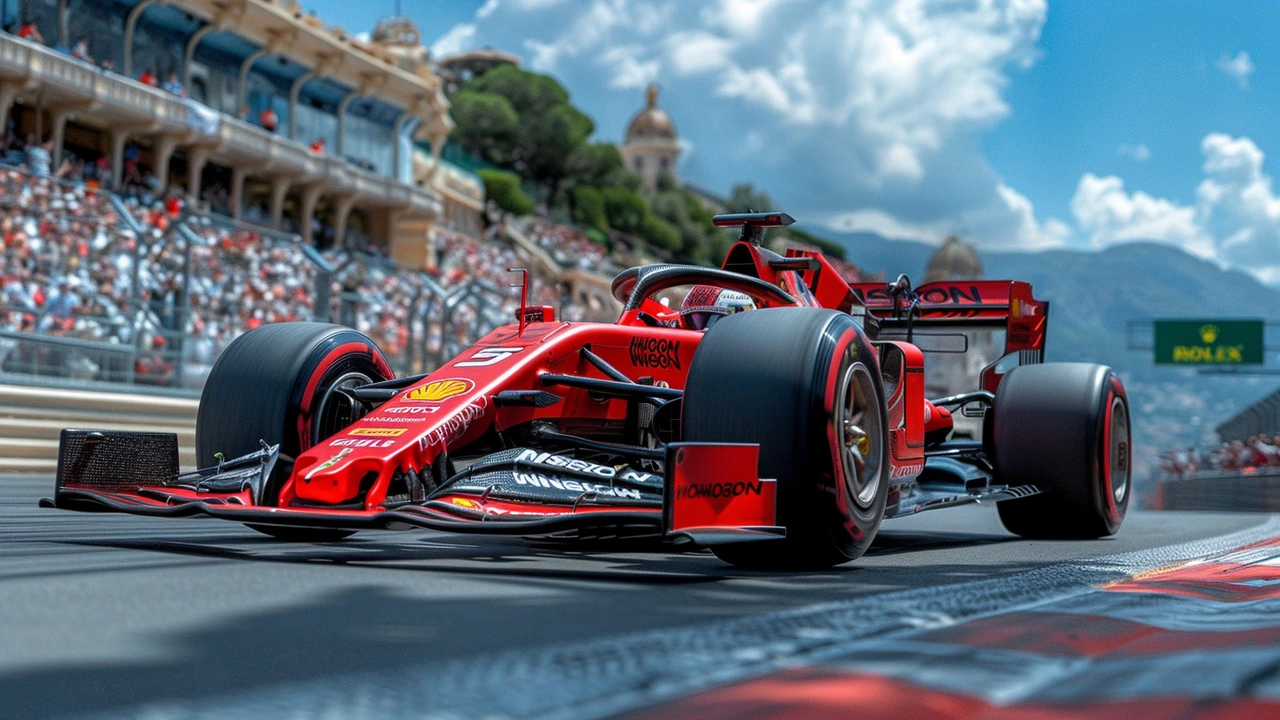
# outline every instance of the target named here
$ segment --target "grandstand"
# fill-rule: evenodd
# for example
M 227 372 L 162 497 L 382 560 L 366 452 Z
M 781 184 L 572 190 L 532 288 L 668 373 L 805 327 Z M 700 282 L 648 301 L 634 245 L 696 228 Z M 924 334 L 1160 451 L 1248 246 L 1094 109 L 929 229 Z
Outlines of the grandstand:
M 483 187 L 474 173 L 440 158 L 451 123 L 440 79 L 431 72 L 416 29 L 404 18 L 383 19 L 367 43 L 302 12 L 295 3 L 258 0 L 113 0 L 75 5 L 43 0 L 12 0 L 4 5 L 0 52 L 0 178 L 1 233 L 0 380 L 19 382 L 37 376 L 98 384 L 124 383 L 174 389 L 200 387 L 218 353 L 242 332 L 270 322 L 317 319 L 346 323 L 373 336 L 400 373 L 436 367 L 493 327 L 510 322 L 518 302 L 508 267 L 530 266 L 533 302 L 557 306 L 564 317 L 606 319 L 615 311 L 602 271 L 615 269 L 605 254 L 577 231 L 545 222 L 523 233 L 498 221 L 485 231 Z
M 349 232 L 380 246 L 409 242 L 426 243 L 423 220 L 439 219 L 462 194 L 472 216 L 469 229 L 479 225 L 475 190 L 442 192 L 435 186 L 435 162 L 415 178 L 414 139 L 423 139 L 440 148 L 452 125 L 439 79 L 430 72 L 423 57 L 406 53 L 396 44 L 413 40 L 402 33 L 383 33 L 382 42 L 361 42 L 301 11 L 296 3 L 259 0 L 109 0 L 75 5 L 37 0 L 12 0 L 4 26 L 11 34 L 0 38 L 0 120 L 9 120 L 12 139 L 49 138 L 54 169 L 65 160 L 101 168 L 101 179 L 118 192 L 132 188 L 163 195 L 173 188 L 205 201 L 236 219 L 299 233 L 305 242 L 342 246 Z

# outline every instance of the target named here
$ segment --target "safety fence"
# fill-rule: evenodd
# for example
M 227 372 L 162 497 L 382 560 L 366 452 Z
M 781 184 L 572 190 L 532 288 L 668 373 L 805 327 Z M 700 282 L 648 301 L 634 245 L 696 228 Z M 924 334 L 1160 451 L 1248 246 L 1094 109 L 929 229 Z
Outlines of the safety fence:
M 80 184 L 33 176 L 18 168 L 0 167 L 0 226 L 5 242 L 0 264 L 0 374 L 14 378 L 59 378 L 86 383 L 118 383 L 168 388 L 200 388 L 217 356 L 237 335 L 265 323 L 302 320 L 341 322 L 366 332 L 379 343 L 398 372 L 418 372 L 446 361 L 490 329 L 513 321 L 518 294 L 494 281 L 520 259 L 495 236 L 483 245 L 470 238 L 446 237 L 437 244 L 449 273 L 437 276 L 406 270 L 379 256 L 342 251 L 324 256 L 291 234 L 277 233 L 216 216 L 193 214 L 160 202 L 143 203 Z M 545 294 L 555 283 L 537 280 Z
M 1153 491 L 1147 494 L 1147 505 L 1154 509 L 1241 512 L 1280 512 L 1280 473 L 1273 469 L 1266 469 L 1253 473 L 1202 473 L 1193 477 L 1179 478 L 1168 477 L 1156 479 Z

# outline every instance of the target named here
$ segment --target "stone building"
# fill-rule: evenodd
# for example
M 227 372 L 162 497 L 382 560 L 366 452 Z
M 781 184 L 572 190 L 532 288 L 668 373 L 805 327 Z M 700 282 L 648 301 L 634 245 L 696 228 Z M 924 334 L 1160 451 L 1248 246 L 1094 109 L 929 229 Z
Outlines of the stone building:
M 659 177 L 667 173 L 673 182 L 678 183 L 676 167 L 680 152 L 676 130 L 670 116 L 657 105 L 658 87 L 651 83 L 646 92 L 647 100 L 646 107 L 634 116 L 629 125 L 620 150 L 628 169 L 642 176 L 646 190 L 652 191 L 656 188 Z

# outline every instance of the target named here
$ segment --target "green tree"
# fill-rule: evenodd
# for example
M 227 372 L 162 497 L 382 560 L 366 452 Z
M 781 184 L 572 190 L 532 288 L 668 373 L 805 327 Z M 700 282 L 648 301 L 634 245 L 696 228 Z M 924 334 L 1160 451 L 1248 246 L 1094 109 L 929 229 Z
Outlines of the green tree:
M 742 183 L 734 186 L 728 199 L 727 211 L 733 213 L 739 213 L 752 211 L 757 212 L 764 212 L 778 209 L 773 206 L 773 201 L 767 193 L 758 190 L 750 183 Z
M 512 65 L 503 65 L 485 73 L 464 86 L 464 90 L 496 93 L 508 99 L 520 115 L 539 114 L 557 105 L 569 103 L 569 93 L 552 77 L 529 72 Z
M 639 231 L 639 235 L 652 245 L 665 250 L 678 253 L 683 247 L 681 235 L 677 228 L 656 215 L 650 213 L 643 218 Z
M 603 232 L 607 231 L 609 227 L 604 201 L 601 192 L 595 187 L 588 185 L 577 185 L 572 190 L 570 196 L 573 220 L 578 223 L 598 229 Z
M 603 189 L 601 193 L 609 226 L 622 232 L 629 233 L 635 233 L 639 231 L 646 217 L 650 215 L 649 207 L 643 196 L 625 187 L 611 186 Z
M 532 211 L 534 203 L 521 189 L 519 176 L 513 173 L 499 170 L 481 169 L 479 174 L 484 184 L 487 197 L 504 211 L 516 215 L 525 215 Z
M 568 160 L 567 167 L 570 179 L 577 184 L 593 186 L 599 188 L 611 185 L 629 186 L 629 172 L 625 169 L 621 155 L 616 146 L 609 143 L 592 143 L 582 145 L 576 149 Z
M 456 124 L 452 138 L 468 151 L 497 165 L 504 165 L 509 163 L 519 121 L 519 117 L 514 108 L 506 98 L 495 93 L 471 91 L 463 91 L 455 94 L 451 100 L 451 114 Z
M 553 201 L 557 199 L 562 185 L 573 169 L 572 160 L 594 130 L 594 122 L 570 103 L 568 92 L 553 78 L 522 70 L 513 66 L 503 66 L 488 72 L 465 85 L 454 97 L 467 95 L 463 112 L 454 112 L 455 126 L 454 137 L 474 152 L 489 125 L 503 131 L 483 154 L 496 164 L 514 171 L 545 188 Z M 478 112 L 476 96 L 502 98 L 515 114 L 515 122 L 509 125 L 510 115 L 500 111 L 497 103 L 486 101 L 482 112 Z

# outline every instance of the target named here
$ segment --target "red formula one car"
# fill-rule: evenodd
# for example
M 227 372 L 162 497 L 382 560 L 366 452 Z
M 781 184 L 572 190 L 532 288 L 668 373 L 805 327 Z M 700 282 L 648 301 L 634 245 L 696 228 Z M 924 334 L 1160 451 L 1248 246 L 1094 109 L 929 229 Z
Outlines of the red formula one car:
M 580 539 L 657 539 L 664 545 L 701 546 L 734 565 L 820 568 L 857 559 L 873 540 L 883 518 L 976 501 L 994 501 L 1008 530 L 1027 537 L 1097 537 L 1117 532 L 1129 501 L 1129 417 L 1125 390 L 1111 369 L 1093 364 L 1042 364 L 1048 308 L 1024 282 L 992 280 L 847 284 L 819 253 L 791 250 L 785 258 L 759 246 L 764 229 L 792 223 L 782 212 L 717 216 L 716 224 L 743 229 L 721 268 L 653 264 L 624 271 L 612 283 L 623 312 L 613 324 L 559 322 L 550 307 L 522 307 L 516 324 L 498 328 L 448 364 L 428 374 L 396 379 L 374 342 L 350 328 L 318 323 L 281 323 L 249 331 L 230 345 L 211 371 L 200 402 L 196 438 L 199 471 L 180 475 L 173 434 L 64 430 L 53 507 L 231 519 L 287 541 L 337 540 L 359 530 L 412 528 Z M 925 354 L 968 353 L 974 332 L 997 350 L 991 363 L 970 370 L 972 392 L 926 400 Z M 960 418 L 978 429 L 957 437 Z

